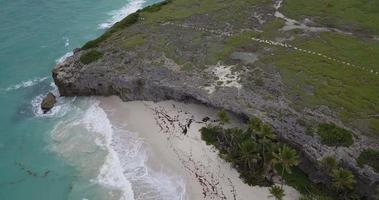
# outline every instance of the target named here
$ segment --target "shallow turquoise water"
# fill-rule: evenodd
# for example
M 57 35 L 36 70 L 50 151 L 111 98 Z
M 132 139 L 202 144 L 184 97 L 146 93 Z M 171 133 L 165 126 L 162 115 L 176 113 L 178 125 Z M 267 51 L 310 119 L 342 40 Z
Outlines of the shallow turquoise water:
M 55 152 L 51 151 L 49 147 L 51 142 L 51 132 L 55 126 L 65 118 L 64 114 L 56 114 L 46 117 L 42 117 L 37 113 L 35 100 L 53 89 L 51 85 L 50 71 L 59 58 L 76 47 L 80 46 L 86 41 L 94 38 L 105 31 L 98 26 L 111 19 L 110 12 L 128 4 L 128 0 L 0 0 L 0 200 L 38 200 L 83 199 L 85 195 L 91 199 L 102 199 L 97 196 L 98 189 L 80 176 L 77 168 L 73 166 Z M 155 1 L 145 1 L 143 5 L 149 4 Z M 78 189 L 77 185 L 84 186 Z M 66 99 L 65 105 L 69 104 Z

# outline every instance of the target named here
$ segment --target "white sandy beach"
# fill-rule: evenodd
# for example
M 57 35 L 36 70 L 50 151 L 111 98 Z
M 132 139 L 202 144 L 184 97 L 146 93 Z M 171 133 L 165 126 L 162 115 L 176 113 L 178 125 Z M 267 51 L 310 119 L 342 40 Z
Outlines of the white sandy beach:
M 246 184 L 240 179 L 237 171 L 231 167 L 231 165 L 220 158 L 214 148 L 205 144 L 201 139 L 199 129 L 207 124 L 202 121 L 203 118 L 208 117 L 212 120 L 216 119 L 216 115 L 217 111 L 206 107 L 202 105 L 189 104 L 185 104 L 172 101 L 166 101 L 157 103 L 136 101 L 137 102 L 123 102 L 117 97 L 108 97 L 104 98 L 99 98 L 101 107 L 105 110 L 113 126 L 123 126 L 129 131 L 136 133 L 147 147 L 148 154 L 147 165 L 154 170 L 177 177 L 182 177 L 185 185 L 185 195 L 184 199 L 194 200 L 206 199 L 255 200 L 274 199 L 269 197 L 269 192 L 267 187 L 252 187 Z M 291 187 L 284 186 L 286 195 L 284 199 L 290 200 L 299 199 L 299 193 Z

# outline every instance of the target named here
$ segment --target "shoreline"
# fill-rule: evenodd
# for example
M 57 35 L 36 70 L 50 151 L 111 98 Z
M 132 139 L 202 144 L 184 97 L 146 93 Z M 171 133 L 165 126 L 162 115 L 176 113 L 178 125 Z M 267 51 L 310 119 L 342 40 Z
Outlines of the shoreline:
M 184 199 L 231 199 L 240 200 L 249 199 L 253 200 L 270 199 L 269 195 L 268 187 L 250 186 L 244 183 L 239 177 L 239 173 L 228 163 L 219 157 L 217 151 L 212 147 L 205 144 L 200 135 L 199 129 L 209 122 L 203 122 L 204 117 L 209 117 L 211 121 L 217 119 L 217 110 L 202 105 L 192 104 L 187 104 L 171 101 L 165 101 L 156 103 L 139 101 L 129 102 L 123 102 L 117 97 L 99 97 L 100 107 L 103 108 L 111 122 L 120 126 L 126 127 L 127 130 L 138 134 L 142 139 L 147 148 L 147 157 L 146 165 L 154 171 L 156 171 L 171 175 L 184 181 L 185 187 L 185 195 Z M 299 199 L 299 193 L 291 187 L 285 186 L 286 195 L 284 199 Z M 232 124 L 239 124 L 238 119 L 232 117 Z

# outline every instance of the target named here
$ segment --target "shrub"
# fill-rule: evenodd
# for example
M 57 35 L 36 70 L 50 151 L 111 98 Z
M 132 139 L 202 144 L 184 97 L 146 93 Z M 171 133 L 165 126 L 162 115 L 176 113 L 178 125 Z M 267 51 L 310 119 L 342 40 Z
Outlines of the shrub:
M 218 135 L 222 132 L 222 128 L 221 127 L 213 126 L 208 126 L 200 129 L 201 134 L 201 138 L 205 141 L 207 145 L 216 145 L 218 138 L 217 140 Z
M 100 52 L 96 50 L 92 50 L 88 52 L 87 52 L 82 55 L 81 54 L 80 61 L 84 64 L 89 64 L 97 60 L 103 56 L 104 55 Z
M 226 111 L 224 110 L 221 111 L 217 114 L 219 119 L 222 124 L 225 124 L 230 122 L 230 119 Z
M 321 164 L 323 168 L 325 168 L 330 174 L 330 172 L 338 167 L 338 164 L 336 160 L 333 156 L 327 156 L 323 158 L 322 157 Z
M 357 161 L 360 166 L 367 165 L 371 166 L 378 174 L 379 172 L 379 151 L 371 149 L 367 149 L 362 152 L 358 158 Z
M 318 128 L 318 133 L 321 138 L 322 145 L 323 144 L 329 146 L 343 146 L 347 147 L 353 144 L 353 137 L 351 132 L 345 129 L 335 126 L 337 125 L 331 124 L 320 124 Z
M 102 35 L 96 39 L 90 41 L 83 45 L 82 49 L 85 50 L 92 48 L 98 47 L 100 43 L 104 41 L 108 38 L 114 33 L 131 25 L 137 22 L 139 17 L 139 13 L 133 13 L 131 14 L 119 22 L 118 22 L 114 25 Z

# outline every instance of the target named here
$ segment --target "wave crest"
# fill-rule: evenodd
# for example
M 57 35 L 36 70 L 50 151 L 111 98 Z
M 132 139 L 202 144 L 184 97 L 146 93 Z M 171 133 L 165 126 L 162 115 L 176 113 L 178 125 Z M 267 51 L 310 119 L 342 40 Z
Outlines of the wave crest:
M 133 0 L 128 3 L 128 4 L 121 8 L 121 9 L 110 12 L 110 15 L 113 17 L 106 22 L 99 25 L 99 29 L 105 29 L 109 28 L 116 23 L 120 21 L 127 16 L 132 13 L 133 13 L 142 8 L 145 2 L 144 0 Z

